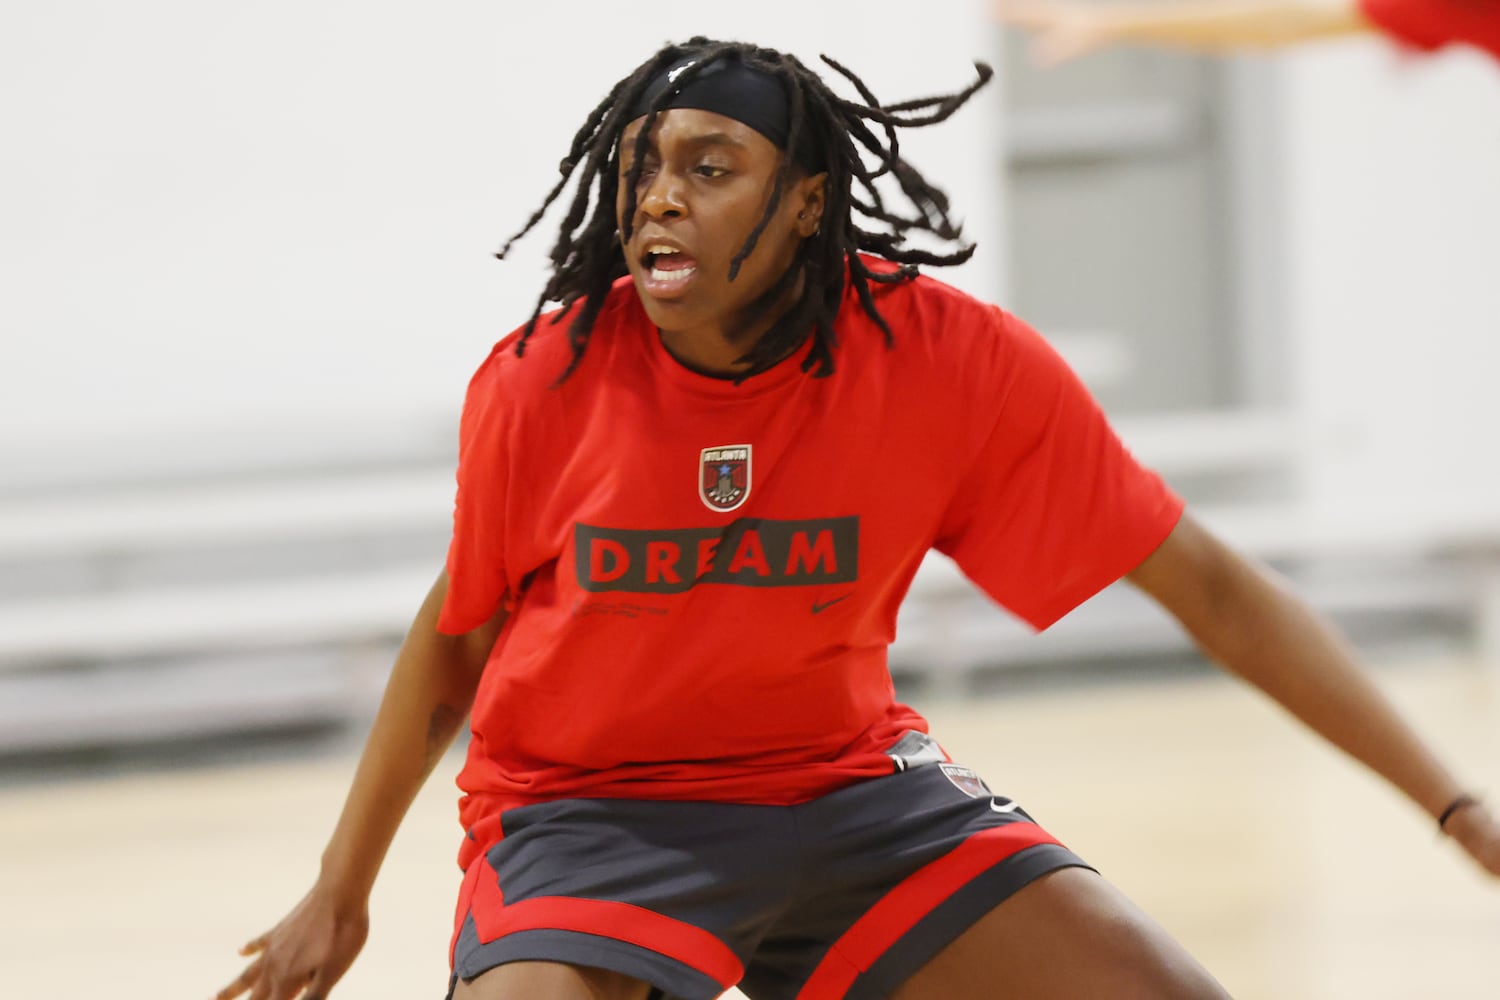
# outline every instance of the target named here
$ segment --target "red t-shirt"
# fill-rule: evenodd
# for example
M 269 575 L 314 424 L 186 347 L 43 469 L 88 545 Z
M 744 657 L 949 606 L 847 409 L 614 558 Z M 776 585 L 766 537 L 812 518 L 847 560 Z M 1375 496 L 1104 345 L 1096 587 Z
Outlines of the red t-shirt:
M 928 549 L 942 550 L 998 602 L 1040 630 L 1128 571 L 1160 544 L 1180 517 L 1181 500 L 1125 451 L 1087 390 L 1038 334 L 1016 318 L 923 276 L 875 293 L 895 336 L 893 349 L 850 292 L 838 314 L 835 374 L 819 379 L 801 371 L 799 354 L 739 384 L 694 373 L 668 355 L 627 278 L 617 284 L 598 318 L 586 356 L 570 378 L 554 384 L 570 357 L 565 325 L 543 320 L 521 359 L 505 338 L 472 378 L 462 418 L 457 501 L 441 630 L 457 634 L 482 624 L 512 594 L 513 612 L 482 676 L 474 706 L 462 812 L 476 849 L 497 834 L 483 820 L 514 804 L 559 797 L 594 796 L 793 804 L 893 769 L 882 750 L 925 720 L 895 699 L 886 660 L 901 600 Z
M 1500 59 L 1500 0 L 1360 0 L 1361 9 L 1365 16 L 1384 32 L 1406 45 L 1431 52 L 1449 44 L 1468 44 L 1485 50 Z

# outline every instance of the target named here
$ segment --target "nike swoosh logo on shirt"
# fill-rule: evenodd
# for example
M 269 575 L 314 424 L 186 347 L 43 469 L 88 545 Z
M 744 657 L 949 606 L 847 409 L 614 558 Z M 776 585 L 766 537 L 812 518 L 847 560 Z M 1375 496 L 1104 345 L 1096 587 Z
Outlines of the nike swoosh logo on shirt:
M 815 615 L 820 613 L 828 608 L 849 598 L 853 594 L 845 594 L 841 596 L 825 602 L 814 602 L 811 607 L 811 613 Z

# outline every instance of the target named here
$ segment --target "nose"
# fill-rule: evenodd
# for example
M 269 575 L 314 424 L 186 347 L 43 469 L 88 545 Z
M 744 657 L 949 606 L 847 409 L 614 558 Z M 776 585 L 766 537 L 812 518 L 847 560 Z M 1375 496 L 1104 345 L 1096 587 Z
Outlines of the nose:
M 688 213 L 681 180 L 674 171 L 663 166 L 644 181 L 637 200 L 638 208 L 651 219 L 680 218 Z

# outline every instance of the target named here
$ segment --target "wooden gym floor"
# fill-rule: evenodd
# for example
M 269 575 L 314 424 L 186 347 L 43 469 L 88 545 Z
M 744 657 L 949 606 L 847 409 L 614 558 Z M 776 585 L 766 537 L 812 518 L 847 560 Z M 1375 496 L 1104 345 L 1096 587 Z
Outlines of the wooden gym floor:
M 1011 795 L 1176 933 L 1240 1000 L 1457 1000 L 1500 996 L 1500 881 L 1489 881 L 1450 844 L 1439 841 L 1426 817 L 1313 739 L 1255 693 L 1219 675 L 1191 675 L 1020 691 L 964 701 L 917 701 L 956 760 L 979 769 L 994 789 Z M 12 997 L 81 996 L 103 991 L 120 1000 L 209 996 L 239 970 L 235 947 L 277 919 L 307 888 L 352 770 L 354 749 L 343 745 L 259 760 L 21 775 L 0 771 L 0 993 Z M 410 814 L 375 892 L 371 941 L 334 998 L 440 998 L 455 888 L 454 756 L 444 763 Z M 1380 666 L 1376 676 L 1454 767 L 1480 791 L 1500 796 L 1500 672 L 1438 654 Z

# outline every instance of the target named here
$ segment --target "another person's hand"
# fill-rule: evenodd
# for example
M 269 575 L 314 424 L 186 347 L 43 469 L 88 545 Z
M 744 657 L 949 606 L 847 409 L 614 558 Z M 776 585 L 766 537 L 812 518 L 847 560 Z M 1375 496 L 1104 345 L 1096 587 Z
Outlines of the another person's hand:
M 368 910 L 362 905 L 356 908 L 340 907 L 328 892 L 315 888 L 275 927 L 241 947 L 240 954 L 254 959 L 232 983 L 216 993 L 216 1000 L 228 1000 L 249 993 L 249 1000 L 291 1000 L 300 996 L 308 1000 L 322 1000 L 351 965 L 364 944 L 368 931 Z
M 1054 66 L 1119 42 L 1107 9 L 1097 4 L 1073 2 L 1069 0 L 996 0 L 994 9 L 1001 22 L 1024 29 L 1035 34 L 1029 49 L 1033 61 L 1040 66 Z
M 1088 3 L 1075 0 L 994 0 L 996 16 L 1002 21 L 1036 34 L 1031 50 L 1033 60 L 1043 65 L 1054 65 L 1115 44 L 1131 44 L 1194 53 L 1226 53 L 1246 51 L 1267 51 L 1312 41 L 1366 33 L 1374 27 L 1364 14 L 1361 0 L 1149 0 L 1143 3 Z
M 1444 829 L 1479 865 L 1495 876 L 1500 876 L 1500 825 L 1484 804 L 1476 803 L 1456 811 L 1449 819 Z

